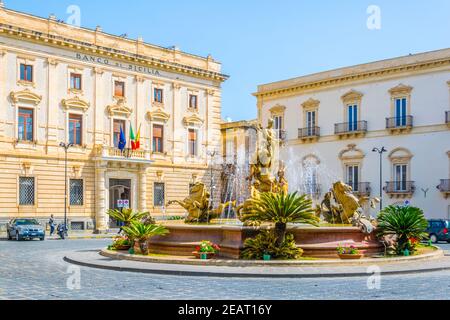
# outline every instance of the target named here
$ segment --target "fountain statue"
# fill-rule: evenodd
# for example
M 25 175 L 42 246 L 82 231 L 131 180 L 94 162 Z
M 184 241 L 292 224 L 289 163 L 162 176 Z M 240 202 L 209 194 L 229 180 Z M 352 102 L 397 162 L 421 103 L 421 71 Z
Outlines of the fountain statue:
M 336 224 L 351 224 L 360 227 L 364 233 L 370 234 L 374 229 L 373 223 L 373 219 L 365 215 L 364 215 L 362 207 L 363 203 L 370 201 L 372 207 L 375 207 L 375 205 L 378 200 L 375 198 L 371 200 L 366 197 L 359 199 L 353 192 L 352 187 L 340 181 L 334 183 L 331 190 L 325 194 L 324 198 L 320 205 L 317 206 L 316 211 L 316 216 L 322 216 L 327 223 Z
M 185 220 L 186 223 L 209 223 L 211 220 L 219 217 L 226 206 L 235 207 L 235 202 L 233 201 L 222 204 L 221 203 L 217 209 L 213 209 L 210 199 L 210 193 L 207 189 L 204 183 L 197 182 L 190 188 L 190 195 L 183 200 L 173 200 L 168 202 L 166 206 L 169 206 L 176 203 L 183 207 L 188 213 L 188 214 Z

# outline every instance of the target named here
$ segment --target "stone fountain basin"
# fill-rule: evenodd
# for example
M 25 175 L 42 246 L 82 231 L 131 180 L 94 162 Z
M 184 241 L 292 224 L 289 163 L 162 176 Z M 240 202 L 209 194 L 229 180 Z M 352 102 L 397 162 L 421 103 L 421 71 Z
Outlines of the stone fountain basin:
M 218 244 L 221 248 L 218 256 L 231 259 L 239 259 L 240 254 L 244 246 L 244 241 L 248 238 L 256 236 L 261 229 L 267 227 L 250 227 L 234 225 L 202 225 L 190 224 L 164 223 L 170 232 L 168 235 L 154 237 L 149 240 L 149 250 L 151 253 L 183 256 L 191 256 L 196 246 L 203 240 L 208 240 Z M 298 247 L 304 250 L 303 256 L 317 258 L 338 258 L 336 249 L 339 245 L 346 246 L 352 245 L 359 249 L 366 256 L 373 256 L 384 252 L 384 247 L 376 238 L 374 234 L 368 235 L 362 233 L 357 227 L 317 227 L 297 225 L 288 225 L 288 232 L 293 234 Z

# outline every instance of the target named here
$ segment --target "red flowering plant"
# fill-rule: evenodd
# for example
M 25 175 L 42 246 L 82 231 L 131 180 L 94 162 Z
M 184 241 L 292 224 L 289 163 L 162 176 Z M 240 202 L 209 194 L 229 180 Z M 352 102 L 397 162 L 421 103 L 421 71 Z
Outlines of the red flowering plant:
M 109 246 L 109 249 L 116 250 L 119 248 L 127 246 L 132 246 L 132 241 L 126 236 L 120 235 L 122 236 L 119 236 L 113 237 L 113 241 L 112 245 Z
M 417 246 L 418 246 L 420 242 L 421 241 L 417 238 L 412 237 L 408 239 L 407 249 L 411 252 L 417 251 L 416 250 Z
M 202 240 L 204 241 L 201 241 L 200 245 L 196 246 L 195 251 L 199 253 L 217 253 L 220 249 L 220 248 L 217 244 L 213 243 L 210 241 Z

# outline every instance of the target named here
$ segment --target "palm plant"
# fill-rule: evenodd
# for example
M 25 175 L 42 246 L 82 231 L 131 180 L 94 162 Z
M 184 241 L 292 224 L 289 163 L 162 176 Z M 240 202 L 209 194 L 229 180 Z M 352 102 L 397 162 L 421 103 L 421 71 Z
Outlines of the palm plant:
M 138 221 L 149 215 L 149 213 L 147 212 L 140 212 L 134 211 L 131 209 L 123 209 L 122 211 L 115 209 L 111 209 L 107 211 L 107 214 L 112 218 L 119 222 L 123 222 L 124 226 L 129 226 L 132 221 Z
M 169 233 L 168 229 L 163 226 L 154 224 L 145 224 L 141 222 L 137 221 L 132 221 L 129 226 L 124 226 L 123 230 L 128 237 L 128 238 L 132 240 L 132 243 L 137 242 L 141 251 L 142 255 L 148 255 L 148 241 L 151 237 L 161 235 L 165 235 Z
M 428 236 L 425 231 L 427 228 L 428 223 L 421 209 L 415 207 L 403 206 L 388 206 L 379 213 L 378 220 L 378 224 L 377 231 L 379 236 L 394 236 L 396 239 L 395 249 L 397 254 L 401 255 L 406 249 L 413 251 L 415 246 L 410 246 L 411 242 L 416 242 L 422 240 Z
M 319 219 L 315 214 L 314 210 L 312 207 L 312 200 L 305 195 L 298 196 L 297 192 L 289 194 L 281 193 L 274 193 L 269 192 L 260 194 L 260 197 L 252 199 L 249 210 L 241 217 L 244 222 L 267 222 L 276 224 L 274 230 L 276 238 L 276 246 L 279 247 L 285 242 L 287 223 L 302 223 L 314 225 L 318 226 Z

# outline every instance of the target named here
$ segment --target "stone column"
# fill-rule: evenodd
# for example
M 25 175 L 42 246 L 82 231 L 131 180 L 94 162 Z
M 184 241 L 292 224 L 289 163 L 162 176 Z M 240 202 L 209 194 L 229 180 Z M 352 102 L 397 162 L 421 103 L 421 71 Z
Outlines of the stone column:
M 5 127 L 8 119 L 7 118 L 7 114 L 5 111 L 1 112 L 0 113 L 0 137 L 5 136 Z M 1 49 L 0 52 L 0 70 L 6 70 L 7 69 L 6 65 L 7 61 L 7 52 L 5 49 Z M 9 91 L 7 94 L 5 91 L 5 85 L 1 85 L 3 86 L 0 86 L 0 95 L 1 99 L 4 99 L 2 105 L 6 106 L 7 105 L 7 98 L 9 95 Z M 7 80 L 7 73 L 4 71 L 0 73 L 0 83 L 1 83 L 5 84 Z
M 181 89 L 180 83 L 174 82 L 172 86 L 173 95 L 172 116 L 172 130 L 171 134 L 172 144 L 172 163 L 175 163 L 177 157 L 183 157 L 183 141 L 181 137 L 183 136 L 181 130 L 182 126 L 180 123 L 179 114 L 181 109 L 180 100 L 180 87 Z
M 96 211 L 95 215 L 96 225 L 96 233 L 104 233 L 108 230 L 109 226 L 108 222 L 109 220 L 108 216 L 106 212 L 107 208 L 106 197 L 106 170 L 107 170 L 105 162 L 100 161 L 96 163 L 95 173 L 96 177 L 96 184 L 95 188 L 96 192 L 95 196 L 96 200 Z
M 139 211 L 144 212 L 148 211 L 147 208 L 147 177 L 146 172 L 147 166 L 143 166 L 140 168 L 139 175 L 139 199 L 138 203 L 139 207 Z
M 104 145 L 104 110 L 105 106 L 102 103 L 103 90 L 102 89 L 102 77 L 104 70 L 97 67 L 93 69 L 94 81 L 94 117 L 95 121 L 94 130 L 94 145 Z

